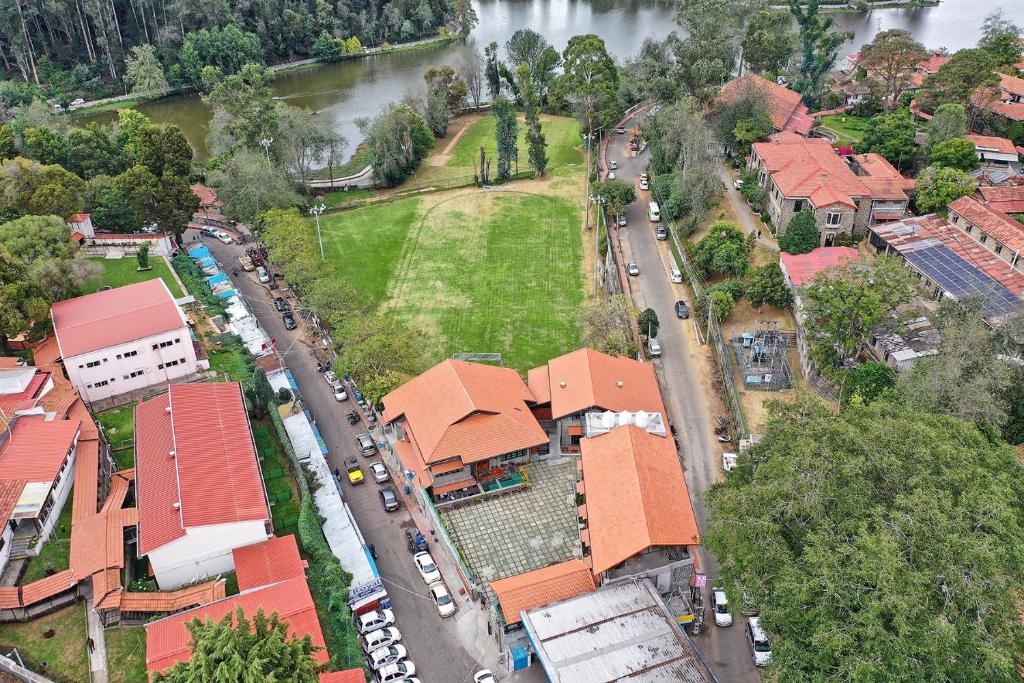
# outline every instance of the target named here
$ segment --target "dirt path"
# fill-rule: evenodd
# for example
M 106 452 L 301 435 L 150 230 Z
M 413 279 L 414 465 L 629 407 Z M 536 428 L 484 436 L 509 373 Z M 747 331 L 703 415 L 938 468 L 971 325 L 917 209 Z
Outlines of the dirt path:
M 444 166 L 448 161 L 453 150 L 470 126 L 478 120 L 480 116 L 471 116 L 462 117 L 462 126 L 441 152 L 430 157 L 428 161 L 428 165 L 436 167 Z

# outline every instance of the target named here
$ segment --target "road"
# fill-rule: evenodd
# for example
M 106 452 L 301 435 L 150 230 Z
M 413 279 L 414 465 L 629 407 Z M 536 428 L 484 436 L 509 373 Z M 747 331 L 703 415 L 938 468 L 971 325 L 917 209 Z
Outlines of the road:
M 378 569 L 392 599 L 398 627 L 410 657 L 417 666 L 417 675 L 426 683 L 465 683 L 481 666 L 482 652 L 477 643 L 476 606 L 468 597 L 454 596 L 459 604 L 459 612 L 452 618 L 441 620 L 406 548 L 404 530 L 415 526 L 406 509 L 390 513 L 384 512 L 377 492 L 378 486 L 369 475 L 365 465 L 376 460 L 358 456 L 368 480 L 354 487 L 342 476 L 343 494 L 365 539 L 376 548 Z M 296 382 L 305 405 L 309 408 L 329 449 L 328 461 L 332 470 L 345 471 L 342 462 L 344 455 L 356 455 L 354 437 L 366 427 L 362 421 L 355 428 L 346 422 L 345 413 L 357 408 L 352 400 L 338 402 L 317 369 L 317 361 L 309 347 L 301 341 L 299 331 L 286 331 L 268 289 L 257 281 L 254 275 L 240 270 L 232 280 L 268 334 L 276 340 L 278 350 Z M 225 245 L 213 239 L 204 239 L 205 243 L 228 274 L 245 248 L 237 244 Z M 454 593 L 458 584 L 454 577 L 446 577 L 448 586 Z
M 706 397 L 712 389 L 697 364 L 706 363 L 706 349 L 696 345 L 692 320 L 679 320 L 674 311 L 675 300 L 684 300 L 692 304 L 686 285 L 670 283 L 669 273 L 671 260 L 668 242 L 655 240 L 654 224 L 648 221 L 647 208 L 651 193 L 639 190 L 638 177 L 646 171 L 647 155 L 633 156 L 628 149 L 628 135 L 614 135 L 608 145 L 607 160 L 617 162 L 616 176 L 620 179 L 637 183 L 638 200 L 627 208 L 627 227 L 617 229 L 626 261 L 635 261 L 639 267 L 640 276 L 629 278 L 633 299 L 641 309 L 651 307 L 657 312 L 661 324 L 658 337 L 662 347 L 662 357 L 654 361 L 662 386 L 670 421 L 677 427 L 683 449 L 683 460 L 687 483 L 699 528 L 704 530 L 705 516 L 704 494 L 719 476 L 722 450 L 714 436 L 711 426 L 713 417 Z M 694 640 L 721 682 L 760 681 L 742 630 L 746 620 L 738 613 L 738 605 L 733 608 L 735 623 L 729 628 L 717 628 L 712 623 Z M 699 556 L 703 571 L 709 575 L 709 588 L 717 571 L 716 562 L 702 547 Z

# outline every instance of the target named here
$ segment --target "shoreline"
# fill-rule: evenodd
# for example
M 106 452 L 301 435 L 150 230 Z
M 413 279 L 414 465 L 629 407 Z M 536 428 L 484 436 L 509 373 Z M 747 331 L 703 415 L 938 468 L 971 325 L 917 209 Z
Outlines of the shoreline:
M 941 0 L 884 0 L 876 3 L 868 3 L 863 7 L 855 7 L 848 4 L 823 4 L 819 6 L 819 12 L 836 14 L 843 13 L 865 13 L 873 10 L 888 9 L 908 9 L 937 7 Z M 772 5 L 769 9 L 776 11 L 789 11 L 788 5 Z

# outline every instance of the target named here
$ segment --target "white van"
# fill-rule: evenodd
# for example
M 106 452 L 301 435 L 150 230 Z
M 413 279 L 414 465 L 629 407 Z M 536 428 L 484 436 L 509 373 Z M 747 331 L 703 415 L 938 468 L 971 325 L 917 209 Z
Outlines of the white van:
M 648 208 L 648 217 L 651 222 L 660 222 L 661 218 L 659 205 L 654 201 L 650 201 Z
M 760 667 L 766 666 L 771 661 L 771 646 L 767 635 L 761 627 L 759 617 L 751 617 L 748 621 L 746 627 L 746 635 L 755 666 Z

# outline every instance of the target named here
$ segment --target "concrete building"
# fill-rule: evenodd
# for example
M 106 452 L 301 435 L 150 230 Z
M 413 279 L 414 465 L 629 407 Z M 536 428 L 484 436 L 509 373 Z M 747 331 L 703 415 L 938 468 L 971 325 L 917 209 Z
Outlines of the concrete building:
M 55 303 L 51 309 L 51 318 L 67 375 L 84 400 L 88 403 L 193 375 L 200 369 L 186 317 L 161 278 L 150 280 Z
M 1007 138 L 974 134 L 967 134 L 966 138 L 974 143 L 981 171 L 987 173 L 1002 172 L 1010 176 L 1019 174 L 1021 167 L 1017 150 L 1013 142 Z
M 233 550 L 264 541 L 272 535 L 271 515 L 239 382 L 171 385 L 168 392 L 138 405 L 135 412 L 136 444 L 136 477 L 138 517 L 138 558 L 146 557 L 160 588 L 165 590 L 234 570 Z
M 981 199 L 974 197 L 961 197 L 948 205 L 948 221 L 950 225 L 975 242 L 1017 272 L 1024 273 L 1024 225 L 1009 215 L 987 204 L 983 194 Z
M 907 190 L 913 186 L 913 181 L 905 178 L 884 158 L 874 153 L 854 156 L 849 163 L 839 156 L 828 141 L 820 138 L 805 138 L 789 132 L 774 134 L 768 142 L 753 143 L 748 169 L 755 174 L 765 197 L 764 202 L 778 236 L 783 235 L 794 215 L 805 209 L 811 209 L 814 213 L 824 247 L 833 246 L 839 236 L 851 238 L 863 236 L 868 226 L 901 219 L 904 215 L 908 202 Z

